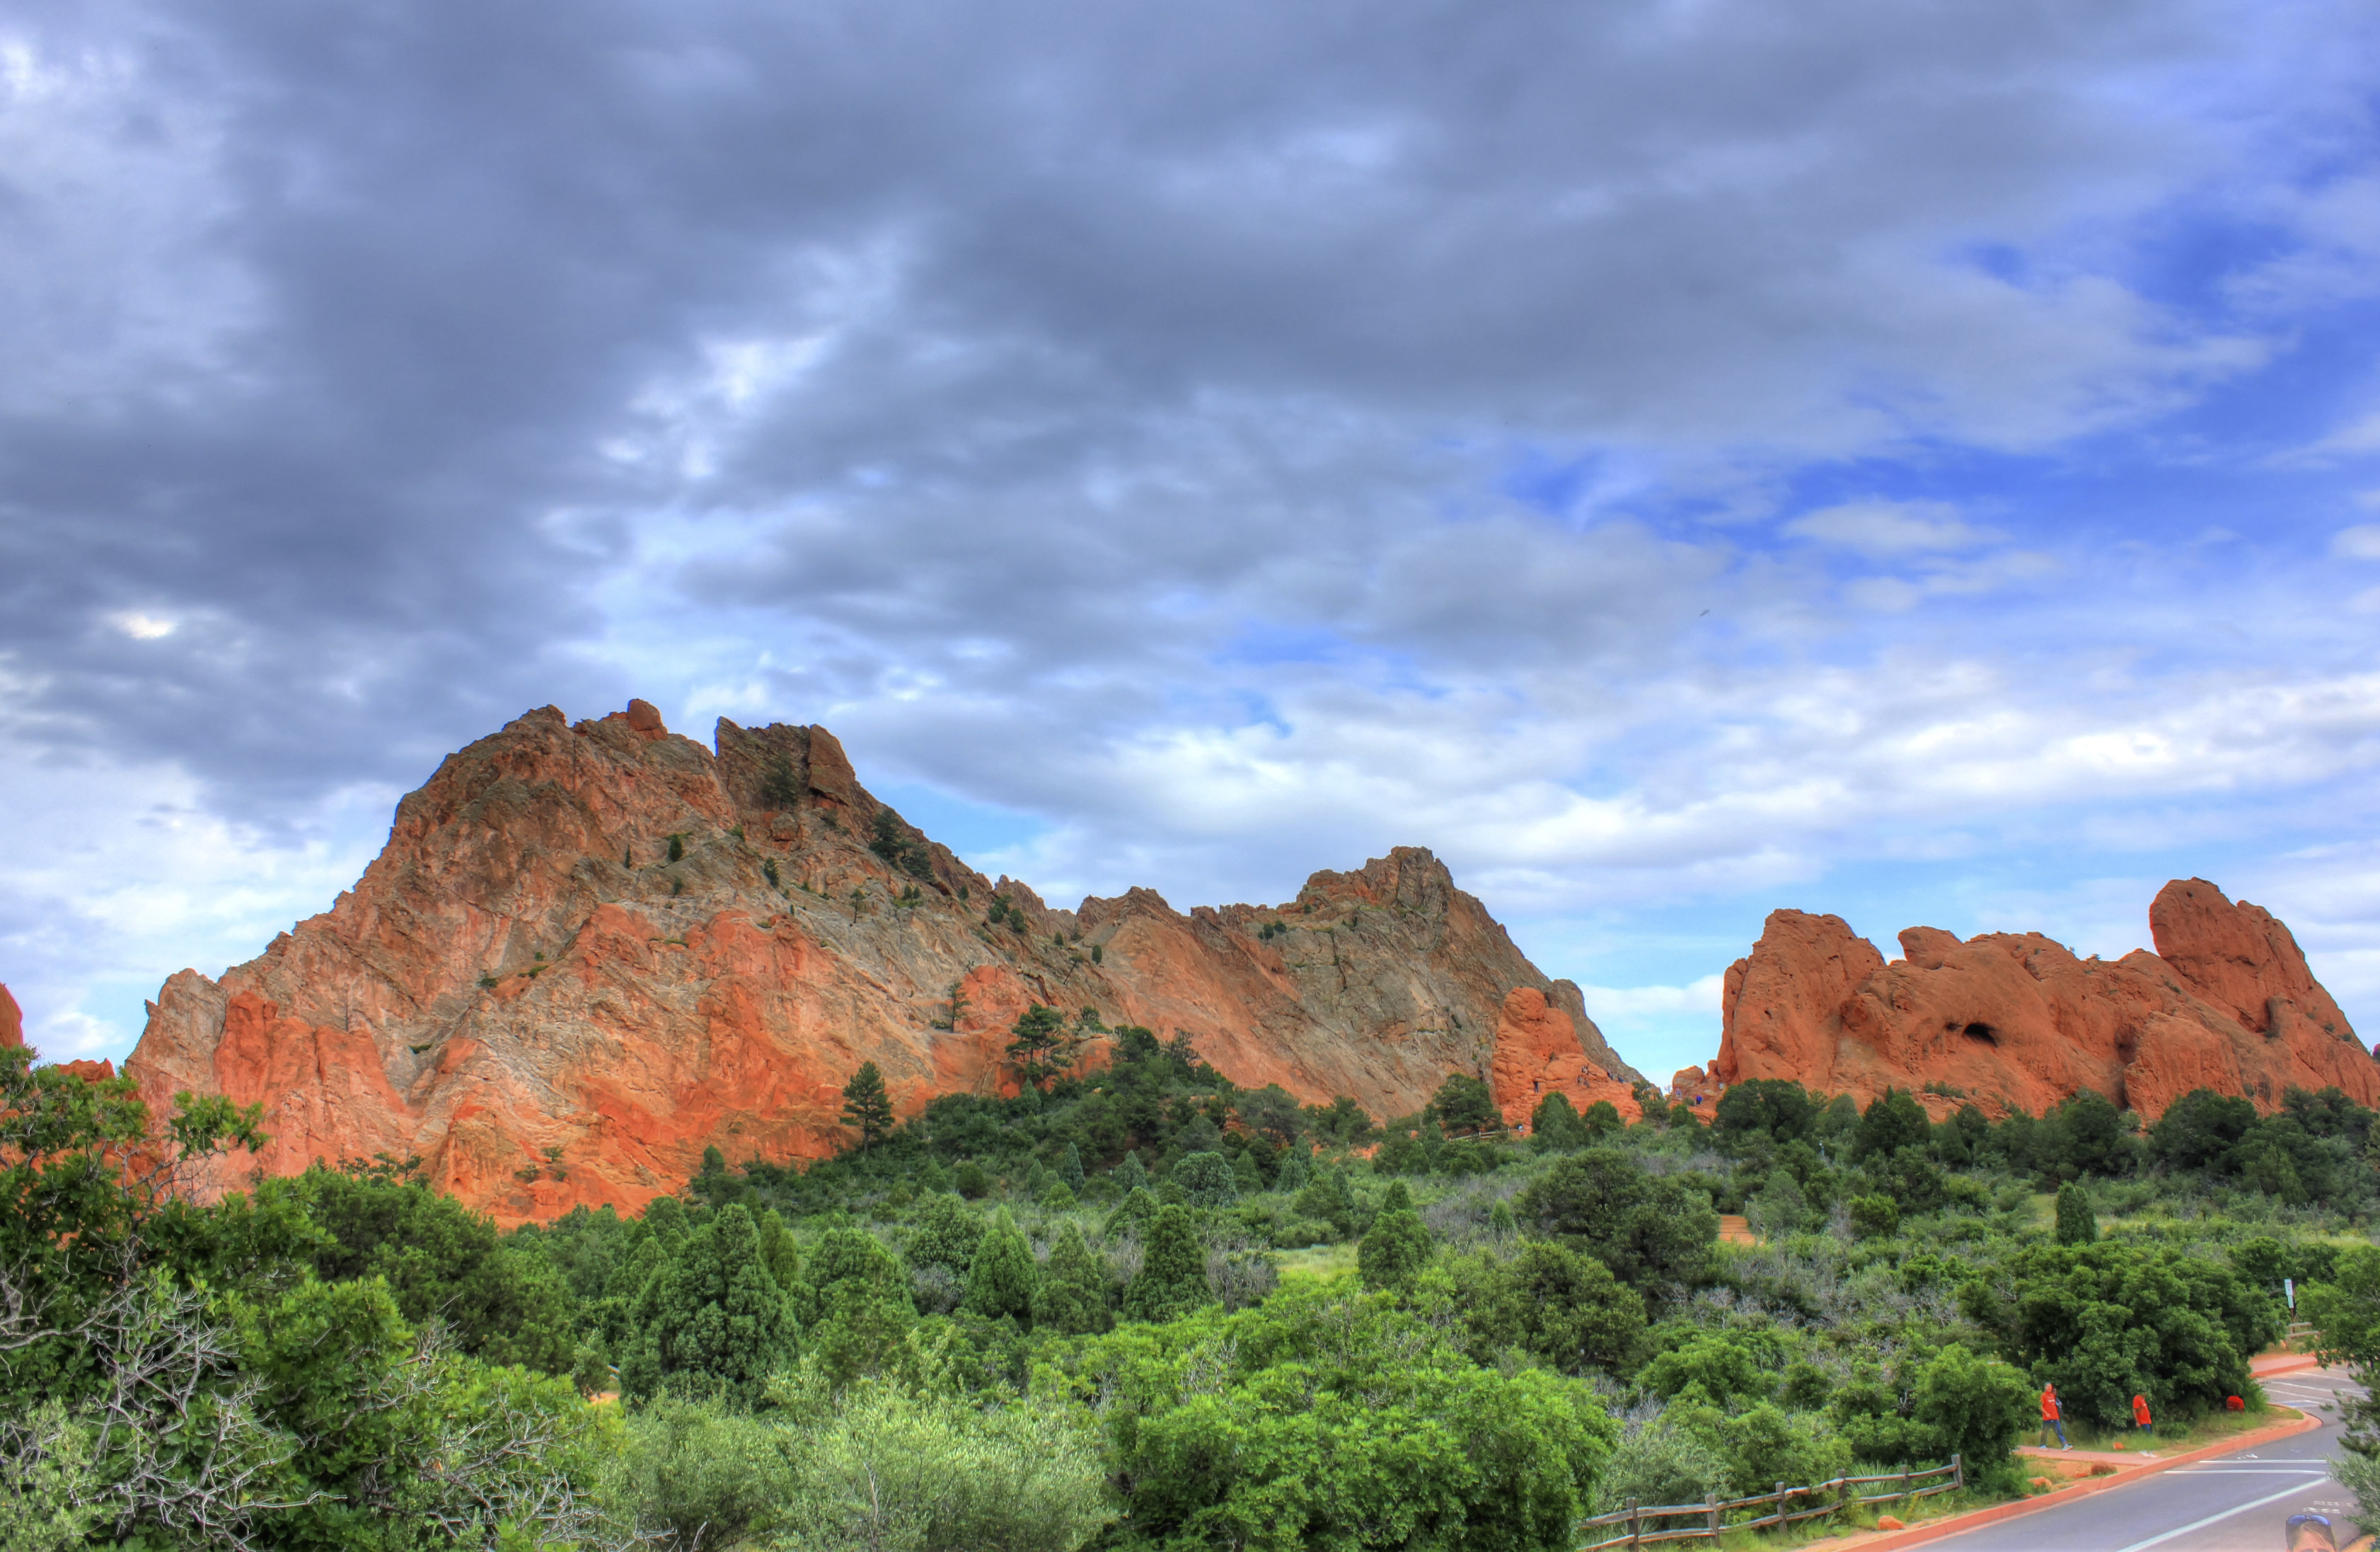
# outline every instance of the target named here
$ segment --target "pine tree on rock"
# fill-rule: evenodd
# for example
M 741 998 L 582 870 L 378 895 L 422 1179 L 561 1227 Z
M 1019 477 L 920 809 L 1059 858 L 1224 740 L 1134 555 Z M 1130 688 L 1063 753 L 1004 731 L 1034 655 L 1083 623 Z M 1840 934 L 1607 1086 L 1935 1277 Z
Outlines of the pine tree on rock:
M 1113 1322 L 1109 1301 L 1111 1280 L 1106 1265 L 1089 1247 L 1078 1225 L 1067 1220 L 1042 1270 L 1040 1292 L 1032 1314 L 1035 1329 L 1066 1337 L 1104 1333 Z
M 874 1061 L 865 1062 L 843 1091 L 844 1121 L 860 1132 L 860 1149 L 868 1149 L 891 1132 L 893 1125 L 893 1111 L 881 1074 Z
M 1216 1301 L 1206 1277 L 1204 1249 L 1200 1241 L 1194 1214 L 1184 1205 L 1161 1206 L 1149 1225 L 1141 1269 L 1125 1291 L 1123 1313 L 1129 1319 L 1155 1322 L 1172 1320 Z
M 976 1253 L 968 1275 L 964 1311 L 990 1319 L 1008 1316 L 1029 1325 L 1036 1297 L 1040 1290 L 1041 1276 L 1028 1243 L 1005 1206 L 1000 1209 Z
M 2095 1215 L 2087 1192 L 2078 1181 L 2068 1181 L 2061 1185 L 2057 1194 L 2055 1229 L 2057 1242 L 2063 1245 L 2089 1244 L 2097 1241 L 2098 1231 Z

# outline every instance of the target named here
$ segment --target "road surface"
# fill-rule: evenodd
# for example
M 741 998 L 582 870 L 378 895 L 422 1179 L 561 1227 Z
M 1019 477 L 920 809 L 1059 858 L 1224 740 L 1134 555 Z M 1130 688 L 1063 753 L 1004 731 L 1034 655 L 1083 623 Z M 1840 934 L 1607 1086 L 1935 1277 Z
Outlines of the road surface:
M 2292 1513 L 2311 1510 L 2330 1515 L 2343 1546 L 2354 1534 L 2351 1496 L 2328 1477 L 2327 1462 L 2338 1451 L 2339 1424 L 2327 1416 L 2323 1428 L 2148 1476 L 2060 1505 L 1945 1538 L 1930 1546 L 1947 1552 L 2282 1552 L 2284 1521 Z M 2349 1384 L 2345 1377 L 2310 1370 L 2262 1381 L 2270 1399 L 2325 1417 L 2321 1407 Z

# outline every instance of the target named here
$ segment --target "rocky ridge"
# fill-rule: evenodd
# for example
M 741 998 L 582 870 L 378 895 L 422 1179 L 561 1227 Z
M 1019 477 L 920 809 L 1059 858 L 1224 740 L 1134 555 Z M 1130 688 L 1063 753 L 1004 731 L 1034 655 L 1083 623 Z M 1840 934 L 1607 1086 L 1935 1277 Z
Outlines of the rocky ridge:
M 1993 934 L 1964 940 L 1939 929 L 1914 926 L 1899 935 L 1903 957 L 1889 962 L 1840 918 L 1783 910 L 1771 913 L 1751 955 L 1731 966 L 1724 981 L 1721 1048 L 1707 1075 L 1689 1068 L 1676 1084 L 1788 1077 L 1821 1093 L 1850 1093 L 1864 1103 L 1888 1086 L 1913 1090 L 1937 1118 L 1972 1097 L 1996 1115 L 2016 1106 L 2036 1113 L 2085 1088 L 2153 1119 L 2179 1096 L 2201 1086 L 2245 1095 L 2270 1112 L 2289 1089 L 2336 1086 L 2362 1105 L 2380 1104 L 2380 1067 L 2309 968 L 2289 928 L 2258 906 L 2230 901 L 2216 885 L 2194 878 L 2168 883 L 2149 910 L 2154 952 L 2138 949 L 2114 961 L 2081 958 L 2040 934 Z
M 263 1103 L 273 1143 L 259 1162 L 271 1173 L 378 1153 L 421 1157 L 434 1183 L 509 1223 L 604 1202 L 632 1208 L 686 1180 L 706 1146 L 779 1161 L 824 1155 L 844 1143 L 840 1090 L 863 1061 L 876 1061 L 903 1115 L 940 1092 L 1014 1090 L 1002 1060 L 1010 1024 L 1034 1001 L 1193 1037 L 1202 1057 L 1245 1087 L 1278 1082 L 1306 1103 L 1350 1094 L 1380 1118 L 1415 1111 L 1450 1071 L 1481 1075 L 1516 1121 L 1549 1089 L 1626 1102 L 1633 1078 L 1586 1015 L 1575 984 L 1545 977 L 1428 851 L 1403 847 L 1354 871 L 1316 873 L 1290 903 L 1174 910 L 1147 888 L 1057 910 L 1014 879 L 986 879 L 870 797 L 825 728 L 718 723 L 712 748 L 671 733 L 645 702 L 577 725 L 548 706 L 456 753 L 398 806 L 387 845 L 353 889 L 217 982 L 188 970 L 166 981 L 127 1070 L 161 1110 L 181 1089 Z

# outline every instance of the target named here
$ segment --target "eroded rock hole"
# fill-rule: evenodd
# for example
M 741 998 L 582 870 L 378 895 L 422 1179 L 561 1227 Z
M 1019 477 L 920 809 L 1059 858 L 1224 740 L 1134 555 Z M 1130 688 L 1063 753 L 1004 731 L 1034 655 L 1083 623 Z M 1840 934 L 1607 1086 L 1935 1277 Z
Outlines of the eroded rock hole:
M 1994 1045 L 1998 1043 L 1995 1029 L 1986 1023 L 1978 1021 L 1966 1024 L 1962 1032 L 1967 1038 Z

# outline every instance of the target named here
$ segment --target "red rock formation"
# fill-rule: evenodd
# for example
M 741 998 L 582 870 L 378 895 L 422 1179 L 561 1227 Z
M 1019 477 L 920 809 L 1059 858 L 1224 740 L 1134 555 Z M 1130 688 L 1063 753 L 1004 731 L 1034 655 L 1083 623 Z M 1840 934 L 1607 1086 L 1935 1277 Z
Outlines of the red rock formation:
M 733 1157 L 820 1157 L 842 1143 L 841 1087 L 863 1061 L 875 1060 L 904 1114 L 937 1093 L 1014 1087 L 1002 1068 L 1008 1027 L 1029 1003 L 1096 1008 L 1108 1022 L 1189 1032 L 1204 1057 L 1247 1087 L 1276 1082 L 1307 1103 L 1346 1093 L 1381 1118 L 1415 1111 L 1450 1071 L 1500 1072 L 1507 1037 L 1548 1060 L 1633 1078 L 1586 1017 L 1575 985 L 1546 979 L 1427 851 L 1402 848 L 1353 873 L 1317 873 L 1292 903 L 1174 910 L 1148 889 L 1054 911 L 1020 883 L 987 879 L 893 817 L 904 843 L 889 860 L 868 847 L 880 810 L 824 728 L 718 725 L 714 751 L 668 732 L 653 707 L 638 701 L 626 712 L 574 726 L 547 707 L 454 755 L 398 808 L 387 845 L 353 890 L 216 982 L 187 970 L 164 984 L 128 1070 L 154 1106 L 184 1089 L 266 1105 L 271 1172 L 381 1152 L 422 1157 L 436 1183 L 508 1222 L 608 1201 L 629 1208 L 683 1183 L 712 1143 Z
M 0 984 L 0 1048 L 19 1047 L 23 1045 L 21 1010 L 4 983 Z
M 2380 1069 L 2308 967 L 2288 929 L 2257 906 L 2232 903 L 2212 884 L 2196 879 L 2168 884 L 2150 910 L 2155 952 L 2135 951 L 2114 962 L 2081 959 L 2041 935 L 1987 935 L 1965 942 L 1941 930 L 1916 926 L 1900 935 L 1904 958 L 1888 963 L 1839 918 L 1782 910 L 1770 914 L 1758 945 L 1726 975 L 1718 1081 L 1791 1077 L 1815 1090 L 1871 1098 L 1886 1086 L 1959 1090 L 1918 1095 L 1932 1112 L 1948 1113 L 1967 1095 L 1998 1112 L 2014 1105 L 2036 1113 L 2087 1087 L 2152 1118 L 2181 1094 L 2202 1086 L 2246 1095 L 2270 1111 L 2289 1088 L 2337 1086 L 2363 1105 L 2380 1104 Z
M 1566 1094 L 1580 1113 L 1597 1101 L 1609 1100 L 1627 1122 L 1640 1118 L 1642 1110 L 1632 1086 L 1589 1052 L 1579 1033 L 1585 1015 L 1551 1001 L 1534 986 L 1519 986 L 1505 996 L 1499 1016 L 1490 1071 L 1494 1098 L 1508 1125 L 1524 1125 L 1545 1096 L 1557 1091 Z

